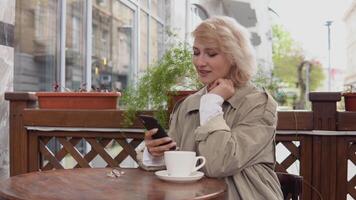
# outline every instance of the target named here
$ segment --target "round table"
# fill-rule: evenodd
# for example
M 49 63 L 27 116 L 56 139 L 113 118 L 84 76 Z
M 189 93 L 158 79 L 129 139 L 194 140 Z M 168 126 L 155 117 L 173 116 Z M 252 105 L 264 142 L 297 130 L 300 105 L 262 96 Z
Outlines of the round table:
M 140 200 L 144 199 L 151 200 L 156 200 L 165 199 L 169 200 L 188 199 L 224 199 L 226 195 L 226 185 L 224 179 L 215 179 L 203 177 L 202 179 L 194 182 L 180 183 L 162 181 L 155 176 L 153 172 L 144 171 L 140 169 L 117 169 L 122 172 L 117 178 L 107 176 L 112 170 L 112 168 L 78 168 L 80 169 L 60 170 L 53 170 L 49 171 L 28 173 L 12 177 L 0 183 L 0 200 L 10 199 L 27 200 L 55 200 L 69 200 L 73 199 L 98 200 L 104 199 Z

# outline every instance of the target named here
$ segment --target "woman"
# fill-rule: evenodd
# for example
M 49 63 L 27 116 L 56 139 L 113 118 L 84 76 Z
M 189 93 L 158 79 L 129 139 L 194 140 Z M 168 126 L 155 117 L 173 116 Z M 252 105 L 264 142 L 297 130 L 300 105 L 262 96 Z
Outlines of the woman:
M 227 17 L 213 17 L 204 21 L 194 30 L 193 35 L 195 39 L 193 47 L 193 61 L 201 82 L 206 86 L 196 93 L 188 97 L 175 108 L 171 117 L 169 133 L 170 137 L 153 140 L 152 136 L 156 130 L 150 130 L 145 133 L 145 142 L 146 146 L 143 157 L 143 165 L 149 165 L 160 164 L 164 152 L 175 146 L 181 150 L 194 151 L 206 158 L 206 164 L 203 169 L 206 176 L 213 177 L 224 177 L 228 186 L 228 199 L 251 199 L 258 200 L 283 199 L 278 179 L 274 171 L 275 157 L 275 131 L 277 119 L 276 109 L 277 105 L 271 96 L 258 90 L 250 83 L 255 67 L 255 58 L 247 30 L 237 23 L 234 19 Z

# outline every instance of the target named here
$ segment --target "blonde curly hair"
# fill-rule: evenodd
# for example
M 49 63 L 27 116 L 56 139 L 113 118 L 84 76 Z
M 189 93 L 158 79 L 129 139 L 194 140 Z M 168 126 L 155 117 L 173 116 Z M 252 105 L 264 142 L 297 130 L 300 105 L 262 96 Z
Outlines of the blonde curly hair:
M 243 85 L 251 79 L 255 72 L 256 68 L 256 59 L 253 47 L 250 41 L 250 35 L 247 29 L 238 23 L 237 21 L 230 17 L 224 16 L 215 16 L 201 22 L 192 33 L 193 37 L 197 40 L 204 43 L 209 46 L 216 49 L 224 54 L 232 66 L 230 70 L 229 77 L 234 83 L 236 87 Z

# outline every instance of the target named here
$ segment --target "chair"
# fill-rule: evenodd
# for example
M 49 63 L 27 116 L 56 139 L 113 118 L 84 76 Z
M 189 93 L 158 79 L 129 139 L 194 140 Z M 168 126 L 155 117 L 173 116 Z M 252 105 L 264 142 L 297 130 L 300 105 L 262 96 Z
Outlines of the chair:
M 302 194 L 303 178 L 302 176 L 296 175 L 280 172 L 276 172 L 281 185 L 282 193 L 283 191 L 284 200 L 290 199 L 291 198 L 293 200 L 298 200 L 298 196 L 300 200 L 302 199 Z

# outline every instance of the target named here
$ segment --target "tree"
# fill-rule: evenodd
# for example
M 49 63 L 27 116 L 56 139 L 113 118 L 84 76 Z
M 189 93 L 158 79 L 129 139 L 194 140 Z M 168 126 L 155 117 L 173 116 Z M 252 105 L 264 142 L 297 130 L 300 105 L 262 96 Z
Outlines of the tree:
M 294 40 L 293 40 L 289 32 L 288 32 L 280 25 L 272 25 L 273 39 L 273 58 L 274 66 L 273 73 L 274 77 L 281 81 L 285 85 L 289 88 L 293 88 L 295 89 L 300 86 L 298 78 L 298 68 L 302 63 L 306 62 L 305 56 L 302 47 Z M 311 65 L 310 66 L 310 80 L 309 85 L 310 91 L 316 90 L 322 83 L 325 77 L 323 73 L 322 67 L 320 63 L 314 60 L 308 61 Z M 306 79 L 305 75 L 306 73 L 304 68 L 302 72 L 304 81 Z

